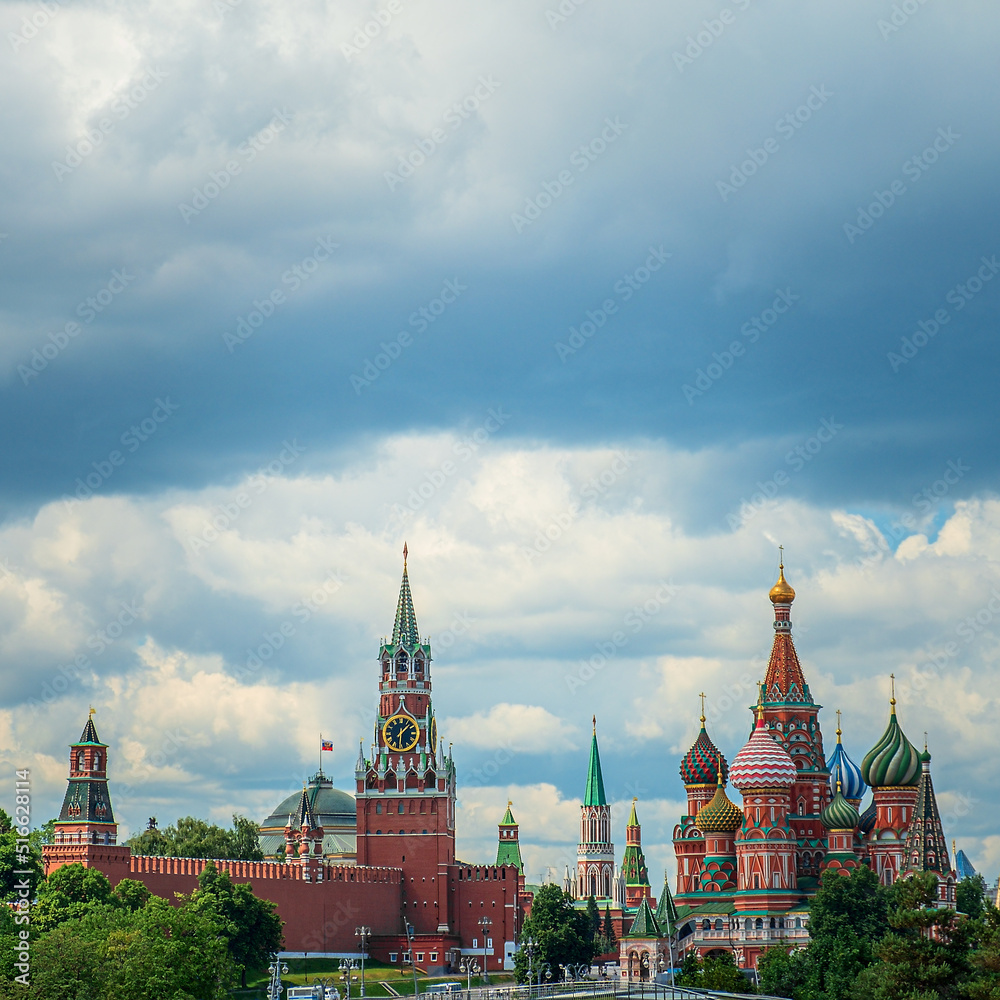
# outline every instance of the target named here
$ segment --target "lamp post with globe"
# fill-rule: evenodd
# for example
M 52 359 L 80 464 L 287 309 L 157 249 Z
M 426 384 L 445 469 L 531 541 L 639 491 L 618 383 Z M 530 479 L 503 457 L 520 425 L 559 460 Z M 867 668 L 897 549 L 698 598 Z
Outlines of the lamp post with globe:
M 478 922 L 483 934 L 483 966 L 484 980 L 486 985 L 490 985 L 487 960 L 487 944 L 489 931 L 492 925 L 492 920 L 484 915 Z
M 268 967 L 268 971 L 270 975 L 270 979 L 267 991 L 267 1000 L 279 1000 L 280 996 L 284 992 L 284 988 L 281 982 L 281 976 L 288 974 L 288 968 L 287 964 L 281 963 L 276 958 Z
M 480 971 L 478 961 L 468 956 L 460 962 L 460 971 L 467 973 L 467 992 L 471 992 L 471 977 L 474 973 L 478 974 Z
M 363 999 L 366 995 L 365 988 L 365 960 L 367 949 L 367 945 L 372 933 L 370 927 L 362 925 L 356 928 L 355 935 L 358 938 L 360 947 L 360 967 L 361 971 L 360 990 L 360 995 Z

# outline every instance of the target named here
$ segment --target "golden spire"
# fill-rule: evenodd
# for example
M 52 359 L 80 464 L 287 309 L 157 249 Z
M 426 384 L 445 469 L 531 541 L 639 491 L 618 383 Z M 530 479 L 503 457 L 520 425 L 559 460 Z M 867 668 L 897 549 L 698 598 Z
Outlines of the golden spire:
M 93 706 L 90 706 L 89 710 L 88 719 L 92 719 L 93 715 L 95 714 L 96 710 Z
M 891 713 L 894 717 L 895 711 L 896 702 L 894 690 L 894 673 L 890 674 L 891 694 L 890 701 Z
M 763 705 L 763 682 L 758 681 L 758 692 L 757 715 L 758 722 L 763 720 L 763 714 L 764 710 Z
M 924 730 L 924 752 L 927 753 L 928 749 L 928 732 Z
M 839 709 L 836 711 L 837 719 L 837 730 L 836 728 L 837 743 L 840 744 L 841 742 L 842 731 L 841 728 L 841 712 Z
M 719 788 L 723 787 L 724 782 L 723 773 L 723 760 L 720 752 L 718 755 L 718 766 L 717 785 Z
M 838 776 L 836 784 L 836 794 L 842 794 L 842 786 L 840 778 Z
M 593 731 L 593 735 L 597 736 L 596 735 L 596 714 L 594 714 L 592 718 Z
M 512 804 L 512 800 L 508 799 L 507 804 L 508 809 L 511 808 Z
M 705 710 L 705 699 L 706 695 L 702 691 L 699 695 L 701 702 L 701 710 L 700 721 L 703 729 L 706 721 Z
M 407 543 L 404 541 L 403 551 L 404 561 L 404 573 L 406 568 L 408 553 Z
M 795 591 L 787 581 L 784 576 L 783 571 L 783 546 L 778 546 L 781 553 L 779 564 L 779 579 L 771 589 L 769 593 L 769 598 L 773 604 L 790 604 L 794 601 L 795 595 Z

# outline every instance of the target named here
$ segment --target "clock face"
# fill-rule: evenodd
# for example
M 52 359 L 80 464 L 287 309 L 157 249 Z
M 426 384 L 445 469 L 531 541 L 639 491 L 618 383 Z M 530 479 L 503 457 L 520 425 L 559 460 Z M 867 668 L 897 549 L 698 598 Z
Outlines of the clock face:
M 416 745 L 419 735 L 419 730 L 414 720 L 404 715 L 395 715 L 388 719 L 383 728 L 383 738 L 389 749 L 395 752 L 405 752 L 410 750 Z
M 437 728 L 436 718 L 432 717 L 430 725 L 429 740 L 431 752 L 435 752 L 437 748 L 438 733 Z

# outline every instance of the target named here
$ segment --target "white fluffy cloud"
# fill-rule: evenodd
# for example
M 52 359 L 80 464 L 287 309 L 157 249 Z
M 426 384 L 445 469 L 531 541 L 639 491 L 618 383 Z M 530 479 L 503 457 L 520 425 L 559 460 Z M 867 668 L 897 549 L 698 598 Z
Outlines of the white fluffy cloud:
M 33 518 L 0 529 L 6 568 L 0 580 L 0 649 L 15 668 L 4 675 L 3 761 L 35 766 L 38 815 L 53 813 L 64 790 L 65 749 L 94 703 L 101 735 L 112 745 L 112 773 L 120 820 L 134 830 L 152 813 L 164 822 L 190 812 L 225 821 L 234 810 L 261 817 L 317 764 L 320 731 L 338 745 L 332 769 L 339 786 L 351 789 L 358 741 L 371 742 L 378 638 L 391 628 L 405 537 L 418 621 L 434 645 L 435 702 L 444 739 L 456 745 L 462 806 L 460 849 L 471 861 L 489 857 L 507 796 L 515 799 L 525 855 L 535 875 L 572 855 L 591 715 L 597 714 L 606 782 L 621 827 L 632 795 L 638 795 L 652 871 L 669 864 L 669 839 L 683 799 L 676 763 L 696 734 L 697 692 L 707 691 L 711 735 L 730 758 L 746 737 L 755 681 L 762 675 L 772 632 L 767 592 L 775 573 L 775 539 L 785 543 L 787 574 L 799 593 L 793 611 L 798 650 L 831 741 L 833 708 L 843 709 L 846 747 L 858 761 L 885 727 L 889 672 L 896 672 L 901 723 L 915 744 L 928 732 L 947 830 L 980 865 L 995 865 L 996 806 L 984 792 L 1000 742 L 995 728 L 1000 574 L 1000 501 L 986 497 L 956 504 L 936 537 L 921 536 L 893 553 L 862 513 L 822 509 L 789 499 L 732 530 L 692 535 L 683 504 L 648 495 L 652 473 L 693 466 L 690 456 L 659 446 L 632 447 L 614 473 L 617 449 L 551 449 L 490 442 L 411 509 L 406 498 L 454 449 L 455 437 L 390 438 L 348 468 L 274 479 L 228 522 L 224 513 L 250 482 L 141 499 L 121 496 L 47 505 Z M 706 452 L 697 457 L 705 480 L 725 483 L 726 454 Z M 215 536 L 197 552 L 190 541 L 214 523 Z M 139 613 L 115 630 L 124 603 Z

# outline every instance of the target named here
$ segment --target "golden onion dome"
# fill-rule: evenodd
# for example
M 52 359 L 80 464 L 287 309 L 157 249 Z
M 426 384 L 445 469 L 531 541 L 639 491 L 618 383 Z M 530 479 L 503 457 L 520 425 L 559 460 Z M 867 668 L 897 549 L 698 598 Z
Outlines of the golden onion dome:
M 783 562 L 779 567 L 779 576 L 778 580 L 769 592 L 769 598 L 772 604 L 791 604 L 795 598 L 795 591 L 792 587 L 786 580 L 783 573 Z

